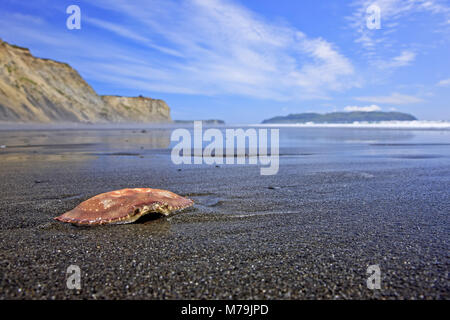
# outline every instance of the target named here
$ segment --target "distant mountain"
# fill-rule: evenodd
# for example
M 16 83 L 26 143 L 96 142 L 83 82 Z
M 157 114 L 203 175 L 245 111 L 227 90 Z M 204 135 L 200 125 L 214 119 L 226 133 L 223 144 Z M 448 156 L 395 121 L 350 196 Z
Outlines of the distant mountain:
M 78 122 L 91 123 L 114 122 L 171 122 L 170 109 L 164 101 L 142 97 L 99 96 L 94 90 L 79 74 L 79 73 L 67 64 L 51 60 L 34 57 L 27 48 L 12 45 L 0 40 L 0 122 L 38 122 L 42 123 L 59 122 Z
M 261 123 L 265 124 L 274 123 L 278 124 L 289 123 L 306 123 L 310 122 L 315 123 L 342 123 L 365 122 L 395 121 L 408 121 L 417 120 L 413 115 L 397 112 L 377 112 L 336 112 L 324 114 L 312 113 L 289 114 L 288 116 L 280 116 L 265 120 Z

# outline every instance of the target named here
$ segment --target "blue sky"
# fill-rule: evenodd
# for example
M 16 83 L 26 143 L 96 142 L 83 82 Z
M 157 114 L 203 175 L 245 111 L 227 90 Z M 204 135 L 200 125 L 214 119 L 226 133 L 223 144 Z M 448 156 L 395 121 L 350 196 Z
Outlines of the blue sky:
M 30 48 L 34 55 L 66 62 L 76 69 L 99 94 L 111 94 L 132 96 L 141 95 L 163 99 L 170 105 L 173 119 L 223 119 L 229 123 L 256 123 L 273 116 L 304 112 L 323 112 L 359 110 L 392 110 L 411 113 L 424 120 L 450 120 L 450 1 L 430 0 L 382 0 L 378 1 L 304 0 L 173 0 L 19 1 L 2 0 L 0 4 L 0 38 L 8 42 Z M 81 30 L 66 29 L 66 8 L 74 3 L 81 8 Z M 372 4 L 378 5 L 381 11 L 381 29 L 369 29 L 366 22 L 367 16 L 366 9 Z

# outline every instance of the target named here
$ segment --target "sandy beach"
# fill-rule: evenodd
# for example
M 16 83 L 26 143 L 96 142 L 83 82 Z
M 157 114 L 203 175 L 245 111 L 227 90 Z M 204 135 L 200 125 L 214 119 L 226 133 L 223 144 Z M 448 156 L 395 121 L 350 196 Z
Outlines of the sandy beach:
M 170 161 L 170 128 L 136 128 L 111 130 L 70 130 L 0 131 L 0 195 L 0 299 L 363 299 L 449 299 L 448 274 L 449 267 L 450 149 L 448 131 L 432 131 L 290 128 L 281 128 L 280 170 L 276 176 L 260 176 L 259 166 L 239 165 L 211 166 L 207 165 L 177 166 Z M 71 209 L 81 202 L 99 193 L 127 187 L 149 187 L 167 189 L 195 200 L 195 207 L 170 217 L 158 219 L 148 218 L 133 224 L 95 227 L 78 227 L 54 221 L 53 217 Z M 78 265 L 81 270 L 81 290 L 69 290 L 66 286 L 66 270 L 69 265 Z M 381 270 L 381 290 L 371 290 L 366 287 L 367 267 L 378 263 Z

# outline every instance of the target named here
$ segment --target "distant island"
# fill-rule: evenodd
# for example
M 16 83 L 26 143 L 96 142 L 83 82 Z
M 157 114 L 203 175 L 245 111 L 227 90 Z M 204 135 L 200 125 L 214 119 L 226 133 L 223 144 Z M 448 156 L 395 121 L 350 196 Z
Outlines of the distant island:
M 224 124 L 226 123 L 222 120 L 212 119 L 208 119 L 210 120 L 195 120 L 196 121 L 201 121 L 203 125 L 204 124 L 211 124 L 215 125 L 220 124 Z M 194 122 L 194 120 L 178 120 L 174 120 L 174 123 L 181 124 L 193 124 Z
M 336 112 L 323 114 L 315 113 L 310 113 L 290 114 L 286 116 L 279 116 L 265 120 L 261 123 L 266 124 L 303 123 L 342 123 L 365 122 L 395 121 L 410 121 L 417 120 L 415 117 L 409 114 L 397 112 L 381 112 L 377 111 L 369 112 L 358 112 Z

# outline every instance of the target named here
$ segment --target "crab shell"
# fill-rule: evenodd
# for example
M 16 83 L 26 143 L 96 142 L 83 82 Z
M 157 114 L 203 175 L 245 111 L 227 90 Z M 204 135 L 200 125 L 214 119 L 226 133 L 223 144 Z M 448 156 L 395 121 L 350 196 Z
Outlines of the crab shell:
M 131 223 L 137 220 L 141 217 L 149 213 L 158 213 L 166 216 L 173 212 L 192 206 L 194 202 L 169 191 L 149 188 L 135 188 L 133 189 L 123 189 L 100 194 L 89 199 L 81 203 L 73 209 L 53 219 L 60 221 L 80 225 L 122 224 Z

